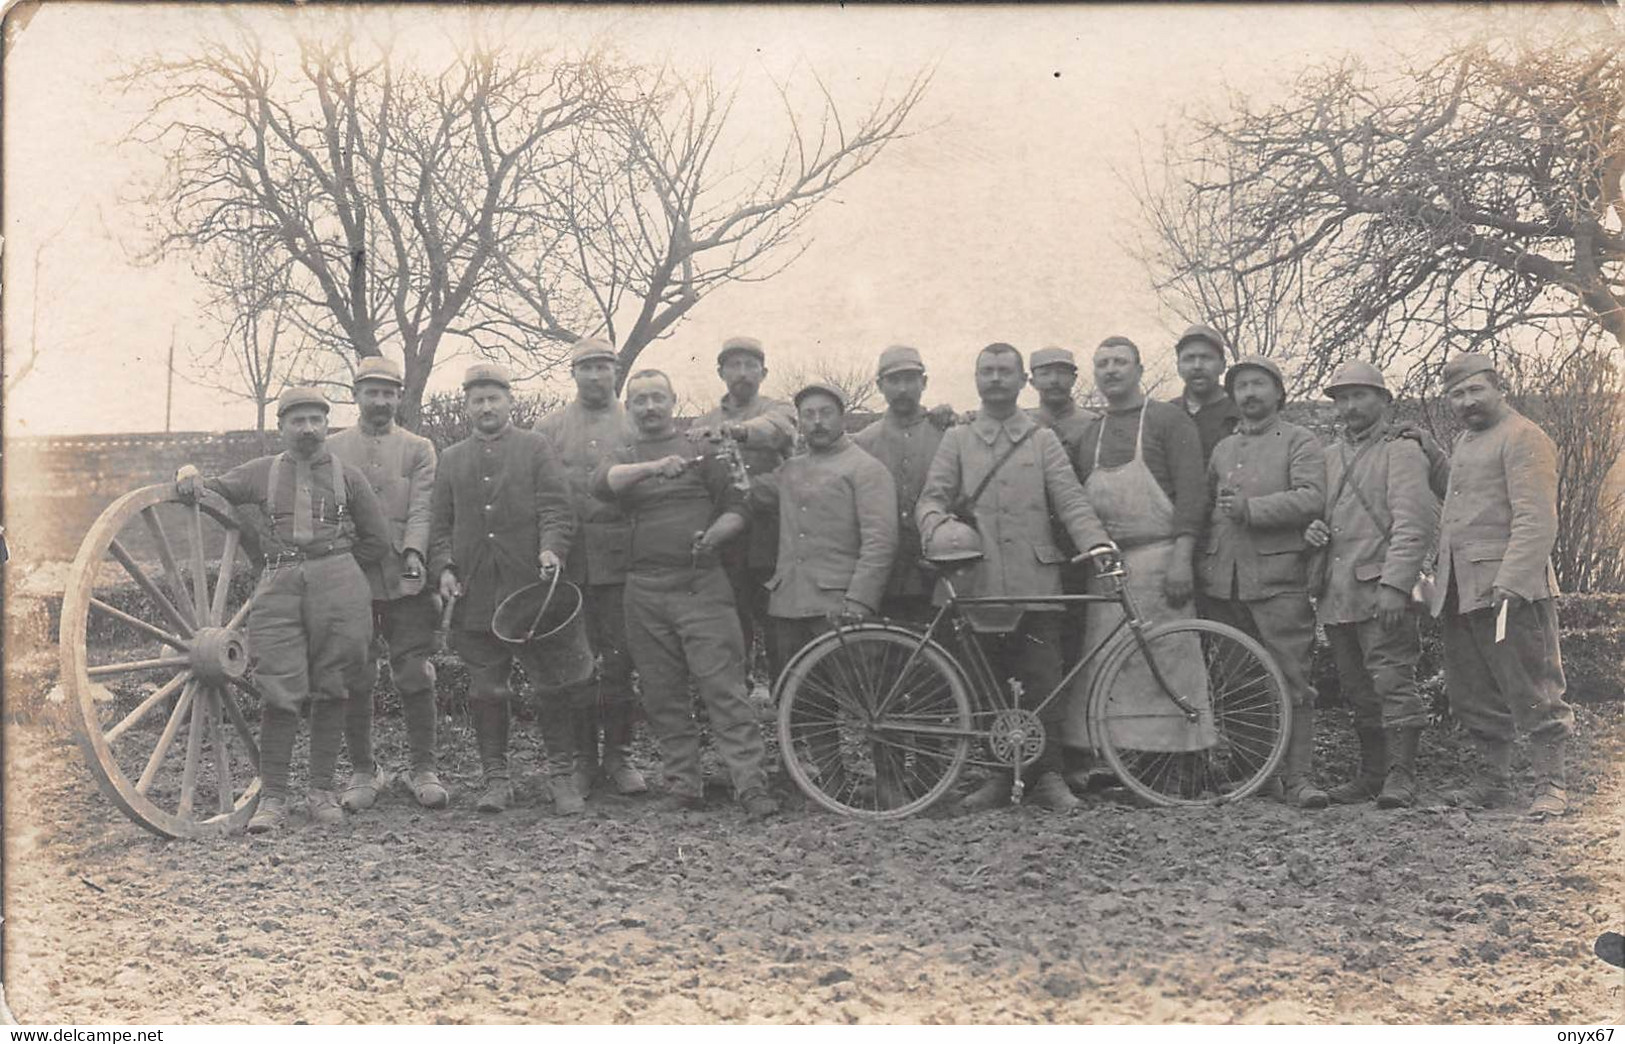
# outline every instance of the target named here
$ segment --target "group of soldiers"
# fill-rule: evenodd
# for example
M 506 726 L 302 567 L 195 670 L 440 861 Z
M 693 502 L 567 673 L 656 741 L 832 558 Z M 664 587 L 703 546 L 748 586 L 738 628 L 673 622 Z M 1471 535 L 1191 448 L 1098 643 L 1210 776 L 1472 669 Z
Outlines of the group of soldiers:
M 290 388 L 277 403 L 284 450 L 206 480 L 187 467 L 176 478 L 183 498 L 206 488 L 263 512 L 267 561 L 248 624 L 262 696 L 261 803 L 248 829 L 268 832 L 287 820 L 289 766 L 301 702 L 310 699 L 309 818 L 327 824 L 373 805 L 383 784 L 371 744 L 376 637 L 386 644 L 412 755 L 407 785 L 422 807 L 444 808 L 450 796 L 438 777 L 433 632 L 446 606 L 452 646 L 469 671 L 469 705 L 483 776 L 477 808 L 499 812 L 512 801 L 508 756 L 512 666 L 546 678 L 534 647 L 493 633 L 495 607 L 540 577 L 575 583 L 597 668 L 582 682 L 537 690 L 551 801 L 558 814 L 580 814 L 593 786 L 635 795 L 649 788 L 630 757 L 638 703 L 659 748 L 666 809 L 704 807 L 701 744 L 690 692 L 697 691 L 737 799 L 752 819 L 776 813 L 749 678 L 758 636 L 772 678 L 803 645 L 840 621 L 877 616 L 924 624 L 943 591 L 921 562 L 953 563 L 958 594 L 1035 597 L 1092 590 L 1085 552 L 1117 548 L 1138 608 L 1152 623 L 1201 615 L 1254 635 L 1276 660 L 1295 710 L 1275 794 L 1302 809 L 1373 800 L 1386 809 L 1415 803 L 1417 740 L 1428 718 L 1416 687 L 1420 613 L 1442 616 L 1450 705 L 1482 753 L 1476 776 L 1446 799 L 1491 808 L 1513 801 L 1509 762 L 1516 731 L 1528 734 L 1537 786 L 1529 812 L 1549 816 L 1566 810 L 1564 747 L 1574 719 L 1564 697 L 1550 555 L 1556 532 L 1556 452 L 1549 438 L 1507 403 L 1491 359 L 1464 353 L 1444 365 L 1441 392 L 1464 430 L 1449 455 L 1419 428 L 1396 421 L 1383 374 L 1363 361 L 1345 365 L 1325 389 L 1343 425 L 1331 445 L 1281 417 L 1286 385 L 1271 359 L 1246 356 L 1230 366 L 1221 334 L 1196 324 L 1173 345 L 1183 392 L 1169 403 L 1147 399 L 1140 348 L 1124 336 L 1102 340 L 1090 362 L 1102 413 L 1076 402 L 1077 360 L 1071 350 L 991 344 L 976 353 L 977 410 L 925 409 L 926 367 L 917 349 L 897 345 L 880 353 L 876 374 L 885 414 L 849 436 L 842 390 L 814 381 L 783 402 L 762 395 L 767 352 L 753 337 L 725 340 L 716 363 L 726 391 L 718 407 L 679 433 L 672 380 L 654 368 L 631 372 L 617 401 L 617 353 L 608 342 L 586 338 L 571 350 L 576 399 L 527 430 L 513 425 L 510 376 L 490 362 L 469 367 L 462 386 L 471 435 L 442 453 L 395 422 L 404 380 L 390 360 L 365 358 L 354 378 L 360 422 L 327 440 L 328 400 L 314 388 Z M 991 665 L 1036 706 L 1122 610 L 1094 601 L 1083 611 L 1032 603 L 982 642 Z M 1024 778 L 1027 804 L 1067 810 L 1097 781 L 1082 698 L 1091 678 L 1086 664 L 1071 692 L 1045 707 L 1046 744 Z M 1317 620 L 1328 636 L 1362 749 L 1358 775 L 1326 791 L 1314 782 L 1311 659 Z M 1157 749 L 1202 749 L 1213 726 L 1167 718 Z M 1014 780 L 998 773 L 959 801 L 970 811 L 1010 803 Z M 1123 673 L 1121 699 L 1165 700 L 1152 677 Z M 340 744 L 347 745 L 353 774 L 341 791 L 334 782 Z M 1017 403 L 1030 382 L 1040 403 L 1030 412 Z M 1163 679 L 1178 686 L 1196 658 Z

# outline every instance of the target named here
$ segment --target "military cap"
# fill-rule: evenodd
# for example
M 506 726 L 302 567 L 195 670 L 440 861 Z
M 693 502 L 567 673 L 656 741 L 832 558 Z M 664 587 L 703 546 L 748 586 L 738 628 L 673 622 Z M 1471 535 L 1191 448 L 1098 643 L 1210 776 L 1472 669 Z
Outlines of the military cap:
M 847 402 L 846 397 L 840 389 L 829 383 L 821 381 L 812 381 L 796 391 L 792 397 L 793 404 L 799 407 L 802 398 L 810 394 L 821 393 L 834 398 L 843 413 L 847 410 Z
M 596 359 L 606 359 L 613 362 L 618 360 L 618 355 L 614 347 L 606 341 L 596 338 L 583 338 L 574 344 L 571 351 L 571 366 L 586 361 Z
M 728 355 L 738 352 L 742 352 L 754 356 L 765 365 L 765 351 L 761 341 L 753 337 L 735 336 L 725 340 L 717 357 L 719 367 Z
M 280 419 L 289 410 L 303 406 L 317 406 L 325 413 L 330 413 L 330 404 L 323 392 L 312 386 L 289 386 L 278 396 L 276 416 Z
M 1195 323 L 1186 328 L 1176 343 L 1175 348 L 1176 355 L 1186 342 L 1195 341 L 1205 341 L 1211 344 L 1222 356 L 1225 352 L 1225 343 L 1222 335 L 1215 329 L 1207 324 Z
M 1494 363 L 1489 357 L 1480 353 L 1464 353 L 1458 355 L 1444 365 L 1441 375 L 1442 387 L 1447 390 L 1469 377 L 1482 372 L 1495 372 Z
M 1051 365 L 1065 365 L 1076 371 L 1077 367 L 1074 354 L 1071 350 L 1061 347 L 1050 346 L 1038 349 L 1032 353 L 1029 359 L 1029 367 L 1036 371 L 1039 367 Z
M 1354 386 L 1365 386 L 1380 390 L 1392 400 L 1392 394 L 1386 385 L 1383 373 L 1372 364 L 1363 360 L 1351 360 L 1339 368 L 1334 374 L 1324 390 L 1325 397 L 1329 398 L 1333 397 L 1333 392 L 1339 388 Z
M 1224 378 L 1224 385 L 1227 393 L 1233 394 L 1233 385 L 1238 372 L 1247 368 L 1259 369 L 1267 373 L 1275 382 L 1284 400 L 1285 395 L 1284 380 L 1278 365 L 1272 360 L 1263 356 L 1253 355 L 1244 357 L 1230 367 Z
M 357 386 L 364 380 L 378 380 L 393 384 L 399 387 L 404 387 L 404 379 L 402 368 L 390 359 L 380 356 L 369 356 L 362 359 L 355 372 L 354 382 Z
M 468 367 L 463 378 L 462 386 L 465 390 L 474 384 L 483 383 L 493 383 L 511 391 L 511 382 L 506 369 L 496 363 L 486 362 L 478 362 Z
M 891 373 L 911 370 L 924 373 L 925 368 L 920 353 L 913 347 L 902 345 L 895 345 L 887 348 L 880 354 L 877 370 L 877 376 L 882 378 Z

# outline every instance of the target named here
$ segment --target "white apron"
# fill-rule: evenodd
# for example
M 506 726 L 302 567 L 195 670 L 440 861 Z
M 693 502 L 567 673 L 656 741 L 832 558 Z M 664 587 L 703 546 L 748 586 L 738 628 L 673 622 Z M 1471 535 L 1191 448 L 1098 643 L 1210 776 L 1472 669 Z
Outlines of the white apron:
M 1088 499 L 1113 540 L 1122 546 L 1129 590 L 1148 625 L 1196 617 L 1193 599 L 1177 610 L 1168 603 L 1163 589 L 1170 557 L 1174 553 L 1173 504 L 1143 460 L 1143 436 L 1146 407 L 1142 405 L 1133 459 L 1116 467 L 1101 467 L 1100 450 L 1106 420 L 1102 419 L 1095 448 L 1093 469 L 1083 487 Z M 1120 749 L 1148 751 L 1194 751 L 1214 746 L 1218 737 L 1212 718 L 1207 673 L 1197 636 L 1187 635 L 1154 642 L 1151 648 L 1161 675 L 1172 688 L 1202 713 L 1197 723 L 1187 722 L 1178 706 L 1169 699 L 1139 654 L 1131 654 L 1112 688 L 1112 743 Z M 1062 730 L 1063 743 L 1077 747 L 1092 746 L 1088 728 L 1088 693 L 1105 657 L 1096 657 L 1075 677 Z M 1085 653 L 1108 634 L 1124 616 L 1117 603 L 1101 602 L 1085 606 Z

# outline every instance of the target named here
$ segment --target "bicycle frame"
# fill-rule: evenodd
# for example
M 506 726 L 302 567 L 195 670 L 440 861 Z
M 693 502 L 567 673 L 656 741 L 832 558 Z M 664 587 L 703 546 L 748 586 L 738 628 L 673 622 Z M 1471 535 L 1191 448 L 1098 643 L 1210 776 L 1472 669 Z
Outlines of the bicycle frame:
M 1017 709 L 1021 702 L 1017 693 L 1008 693 L 999 683 L 963 608 L 1043 605 L 1064 608 L 1071 605 L 1111 602 L 1122 606 L 1123 618 L 1084 656 L 1065 673 L 1056 686 L 1029 710 L 1038 715 L 1072 684 L 1077 675 L 1116 644 L 1127 627 L 1158 685 L 1190 723 L 1199 720 L 1199 712 L 1170 686 L 1153 657 L 1145 638 L 1147 623 L 1140 615 L 1120 569 L 1101 576 L 1115 589 L 1109 594 L 959 597 L 948 574 L 941 578 L 949 596 L 920 636 L 919 642 L 900 670 L 891 688 L 876 707 L 876 718 L 884 717 L 919 652 L 945 629 L 952 629 L 957 645 L 964 649 L 970 662 L 969 679 L 975 702 L 974 712 L 996 712 Z M 914 732 L 980 736 L 978 729 L 967 733 L 947 727 L 937 728 L 916 724 L 910 727 Z

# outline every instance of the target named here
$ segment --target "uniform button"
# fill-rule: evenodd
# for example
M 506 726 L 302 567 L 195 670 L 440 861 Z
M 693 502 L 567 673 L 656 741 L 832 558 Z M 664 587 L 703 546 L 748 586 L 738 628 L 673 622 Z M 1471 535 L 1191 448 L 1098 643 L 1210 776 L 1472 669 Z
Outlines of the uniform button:
M 493 509 L 493 504 L 487 504 L 484 506 L 484 510 L 489 511 Z
M 488 533 L 488 539 L 494 539 L 494 533 Z
M 488 476 L 483 478 L 483 481 L 488 482 L 492 479 Z

